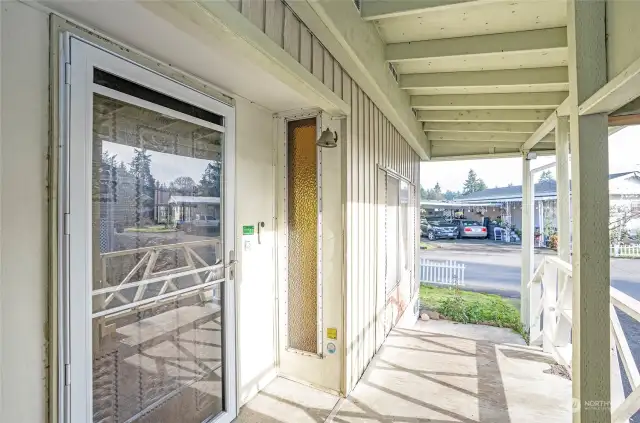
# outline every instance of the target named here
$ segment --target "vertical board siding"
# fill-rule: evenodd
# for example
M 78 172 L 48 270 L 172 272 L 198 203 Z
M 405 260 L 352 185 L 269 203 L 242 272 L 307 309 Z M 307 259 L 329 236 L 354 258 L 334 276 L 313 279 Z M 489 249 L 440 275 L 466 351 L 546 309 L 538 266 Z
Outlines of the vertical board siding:
M 312 54 L 311 56 L 312 49 L 313 37 L 311 33 L 306 26 L 301 26 L 300 43 L 300 63 L 305 67 L 307 71 L 312 72 Z
M 312 48 L 311 52 L 312 60 L 312 71 L 313 75 L 317 77 L 320 81 L 324 82 L 324 48 L 318 39 L 314 36 L 312 39 Z
M 334 85 L 333 81 L 334 77 L 333 73 L 334 69 L 334 60 L 330 53 L 325 49 L 324 52 L 324 56 L 323 60 L 324 66 L 323 80 L 324 84 L 328 87 L 333 91 L 334 89 Z
M 284 37 L 283 33 L 284 21 L 284 4 L 279 0 L 267 0 L 265 10 L 265 33 L 277 44 L 282 48 L 284 45 Z
M 259 28 L 264 32 L 265 30 L 265 6 L 266 0 L 242 0 L 241 7 L 241 13 L 250 20 L 253 24 Z
M 347 139 L 343 140 L 346 159 L 344 165 L 346 201 L 345 208 L 345 232 L 346 318 L 344 343 L 346 347 L 345 378 L 345 393 L 350 393 L 376 352 L 376 314 L 384 320 L 384 310 L 378 310 L 376 305 L 387 302 L 378 300 L 376 264 L 378 259 L 377 251 L 384 242 L 377 237 L 378 229 L 377 188 L 378 167 L 389 169 L 412 182 L 415 198 L 419 184 L 419 158 L 386 117 L 342 68 L 340 64 L 282 0 L 228 0 L 245 16 L 337 95 L 350 105 L 351 111 L 346 123 Z M 417 239 L 419 225 L 415 222 L 410 239 Z M 419 210 L 417 198 L 412 204 L 417 223 Z
M 301 24 L 297 18 L 289 8 L 284 8 L 285 13 L 284 16 L 284 49 L 295 59 L 300 63 L 300 56 L 299 52 L 300 46 L 300 40 Z
M 414 199 L 419 185 L 419 157 L 356 83 L 351 82 L 351 115 L 347 117 L 351 138 L 347 139 L 346 176 L 347 191 L 346 206 L 346 237 L 347 313 L 349 329 L 346 342 L 347 348 L 346 366 L 347 370 L 346 392 L 350 392 L 358 381 L 376 352 L 376 318 L 384 319 L 384 310 L 377 309 L 377 304 L 386 304 L 386 299 L 379 301 L 377 296 L 387 294 L 377 292 L 377 273 L 378 249 L 385 241 L 376 237 L 378 231 L 377 192 L 377 170 L 379 166 L 387 168 L 412 182 Z M 410 229 L 409 240 L 413 245 L 417 237 L 418 224 L 409 221 Z M 417 201 L 413 200 L 410 205 L 413 209 L 412 213 L 417 222 L 419 210 Z M 415 286 L 415 270 L 409 283 Z M 412 294 L 417 296 L 417 291 L 411 287 Z M 414 264 L 417 255 L 415 251 L 412 258 Z M 343 78 L 349 78 L 343 70 Z

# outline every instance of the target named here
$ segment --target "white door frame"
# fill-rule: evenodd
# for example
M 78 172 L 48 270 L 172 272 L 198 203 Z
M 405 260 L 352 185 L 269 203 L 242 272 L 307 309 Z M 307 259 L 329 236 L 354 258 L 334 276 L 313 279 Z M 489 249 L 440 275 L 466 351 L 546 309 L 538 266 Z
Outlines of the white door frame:
M 205 122 L 161 106 L 122 94 L 119 99 L 181 119 L 186 120 L 224 132 L 222 205 L 225 221 L 222 228 L 225 265 L 225 291 L 223 312 L 224 372 L 224 412 L 207 421 L 218 423 L 230 423 L 237 415 L 236 287 L 234 278 L 235 248 L 235 109 L 230 106 L 71 34 L 66 32 L 61 39 L 64 59 L 61 63 L 61 116 L 60 195 L 59 224 L 62 229 L 59 242 L 61 275 L 60 285 L 61 303 L 59 319 L 60 347 L 60 379 L 62 383 L 63 408 L 60 420 L 66 423 L 84 423 L 92 421 L 92 332 L 91 321 L 92 307 L 90 286 L 86 281 L 92 281 L 91 255 L 92 217 L 91 207 L 92 161 L 92 132 L 92 100 L 94 91 L 114 98 L 117 93 L 93 84 L 93 71 L 95 67 L 201 108 L 223 116 L 225 120 L 224 127 Z

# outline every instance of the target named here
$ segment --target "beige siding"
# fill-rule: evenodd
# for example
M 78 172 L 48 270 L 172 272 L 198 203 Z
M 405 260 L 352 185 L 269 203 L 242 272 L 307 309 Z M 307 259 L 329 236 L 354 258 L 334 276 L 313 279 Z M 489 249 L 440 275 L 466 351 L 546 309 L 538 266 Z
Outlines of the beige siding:
M 378 217 L 376 208 L 377 176 L 378 167 L 385 167 L 413 182 L 414 198 L 417 192 L 419 169 L 419 158 L 359 86 L 343 73 L 343 80 L 351 82 L 343 84 L 343 97 L 351 106 L 351 113 L 347 120 L 347 132 L 349 136 L 344 147 L 346 160 L 346 253 L 347 303 L 346 307 L 347 325 L 346 391 L 351 391 L 376 352 L 376 317 L 384 319 L 383 310 L 378 310 L 376 304 L 379 294 L 376 289 L 378 248 L 384 248 L 384 241 L 376 239 L 378 228 Z M 404 286 L 392 293 L 404 308 L 412 300 L 406 294 L 410 286 Z M 414 223 L 409 225 L 415 229 L 409 240 L 413 245 L 417 238 L 417 209 L 415 201 L 413 205 Z M 408 284 L 416 284 L 414 279 Z
M 345 211 L 346 314 L 345 339 L 346 350 L 345 377 L 346 393 L 351 390 L 368 365 L 376 350 L 376 315 L 384 318 L 383 310 L 377 310 L 378 289 L 376 290 L 378 250 L 384 247 L 378 239 L 377 178 L 379 166 L 392 171 L 412 182 L 415 196 L 419 177 L 419 157 L 364 92 L 349 76 L 331 54 L 288 7 L 282 0 L 229 0 L 250 20 L 322 82 L 351 106 L 351 113 L 347 120 L 346 139 L 342 146 L 343 150 L 346 198 Z M 398 303 L 406 307 L 410 302 L 410 298 L 403 298 L 410 288 L 396 290 Z M 410 235 L 410 242 L 417 239 L 417 208 L 414 203 L 415 217 L 414 233 Z M 258 15 L 259 11 L 265 14 L 262 20 Z

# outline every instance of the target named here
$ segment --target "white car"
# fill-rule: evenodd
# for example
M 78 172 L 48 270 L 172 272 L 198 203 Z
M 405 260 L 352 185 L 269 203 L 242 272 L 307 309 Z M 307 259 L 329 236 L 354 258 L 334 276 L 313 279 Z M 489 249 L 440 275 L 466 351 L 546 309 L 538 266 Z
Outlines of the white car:
M 481 224 L 475 221 L 469 220 L 458 220 L 458 238 L 487 238 L 488 235 L 487 228 Z

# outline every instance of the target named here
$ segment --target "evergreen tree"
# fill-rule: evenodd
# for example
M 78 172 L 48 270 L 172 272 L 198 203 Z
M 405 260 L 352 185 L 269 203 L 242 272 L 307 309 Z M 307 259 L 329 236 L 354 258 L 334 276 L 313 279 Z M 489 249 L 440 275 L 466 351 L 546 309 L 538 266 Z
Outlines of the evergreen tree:
M 209 163 L 202 176 L 199 186 L 200 192 L 202 196 L 215 197 L 220 197 L 221 187 L 221 162 L 217 161 L 213 161 Z
M 550 170 L 546 170 L 542 172 L 539 178 L 538 182 L 546 182 L 553 181 L 555 180 Z
M 477 176 L 476 172 L 472 169 L 470 169 L 466 180 L 463 186 L 463 195 L 467 195 L 471 193 L 485 190 L 487 187 L 485 183 L 482 179 Z
M 434 192 L 436 196 L 440 196 L 442 193 L 441 188 L 438 182 L 437 182 L 434 188 Z
M 137 209 L 136 224 L 139 224 L 142 217 L 152 217 L 154 204 L 155 182 L 150 170 L 151 160 L 151 155 L 146 153 L 146 149 L 134 149 L 134 156 L 130 164 L 130 173 L 135 178 L 136 200 Z

